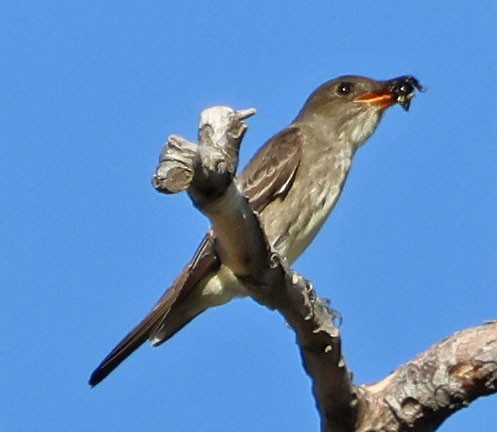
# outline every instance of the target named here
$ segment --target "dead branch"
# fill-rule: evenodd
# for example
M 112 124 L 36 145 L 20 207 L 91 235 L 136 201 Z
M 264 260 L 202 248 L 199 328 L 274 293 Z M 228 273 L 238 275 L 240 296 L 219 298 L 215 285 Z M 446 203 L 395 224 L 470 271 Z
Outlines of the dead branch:
M 188 192 L 196 207 L 210 219 L 216 242 L 216 250 L 222 264 L 228 267 L 245 285 L 251 296 L 262 305 L 278 311 L 295 331 L 304 367 L 312 380 L 313 392 L 321 418 L 321 430 L 326 432 L 420 431 L 434 431 L 446 418 L 478 397 L 497 392 L 497 323 L 493 323 L 460 332 L 441 342 L 396 371 L 379 383 L 357 387 L 353 383 L 342 354 L 340 332 L 334 322 L 336 314 L 323 299 L 318 298 L 311 284 L 302 277 L 288 268 L 284 259 L 276 254 L 268 242 L 257 215 L 252 210 L 235 177 L 240 143 L 247 129 L 243 120 L 254 114 L 255 110 L 237 111 L 227 107 L 212 107 L 201 114 L 198 145 L 176 136 L 171 136 L 161 155 L 160 162 L 153 180 L 154 188 L 165 193 Z
M 476 398 L 497 392 L 497 322 L 490 322 L 481 326 L 466 329 L 456 333 L 435 345 L 406 364 L 401 366 L 383 380 L 375 384 L 362 386 L 360 395 L 363 410 L 356 432 L 377 431 L 391 432 L 407 430 L 415 432 L 430 431 L 434 430 L 453 413 L 467 406 Z

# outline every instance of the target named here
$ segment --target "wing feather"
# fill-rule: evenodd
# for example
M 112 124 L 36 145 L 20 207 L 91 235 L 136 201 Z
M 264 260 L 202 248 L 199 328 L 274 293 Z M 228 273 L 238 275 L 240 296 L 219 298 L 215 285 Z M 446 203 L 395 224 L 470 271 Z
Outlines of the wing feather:
M 253 209 L 260 212 L 272 201 L 277 198 L 285 195 L 290 188 L 299 166 L 302 152 L 303 135 L 300 129 L 296 126 L 290 126 L 279 133 L 272 138 L 259 150 L 239 177 L 243 186 L 246 195 Z

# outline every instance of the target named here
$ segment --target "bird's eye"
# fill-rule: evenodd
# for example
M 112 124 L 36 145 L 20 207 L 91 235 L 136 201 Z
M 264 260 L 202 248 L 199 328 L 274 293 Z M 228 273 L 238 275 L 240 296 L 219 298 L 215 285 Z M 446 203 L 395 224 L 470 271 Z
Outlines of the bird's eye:
M 343 95 L 349 94 L 352 90 L 353 84 L 348 82 L 343 82 L 339 84 L 337 90 L 338 94 Z

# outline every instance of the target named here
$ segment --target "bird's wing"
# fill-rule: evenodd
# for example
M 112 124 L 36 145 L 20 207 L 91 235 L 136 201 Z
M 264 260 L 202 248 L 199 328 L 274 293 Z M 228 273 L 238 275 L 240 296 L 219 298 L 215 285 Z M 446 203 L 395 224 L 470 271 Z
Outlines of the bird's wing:
M 163 323 L 174 306 L 180 303 L 202 279 L 219 268 L 220 263 L 214 247 L 214 237 L 210 231 L 204 238 L 191 261 L 187 265 L 145 318 L 109 353 L 91 375 L 89 384 L 94 386 L 103 380 L 123 361 L 141 345 L 154 334 L 155 330 Z M 240 177 L 241 182 L 251 205 L 254 210 L 261 212 L 268 203 L 277 198 L 285 195 L 291 185 L 300 162 L 303 136 L 299 128 L 292 126 L 274 136 L 258 151 Z M 162 343 L 166 339 L 154 343 Z
M 304 137 L 300 128 L 296 126 L 290 126 L 277 134 L 266 143 L 254 156 L 246 168 L 239 177 L 241 181 L 244 191 L 249 200 L 251 206 L 255 211 L 260 212 L 273 200 L 279 198 L 284 197 L 291 186 L 300 163 L 302 151 L 302 146 Z

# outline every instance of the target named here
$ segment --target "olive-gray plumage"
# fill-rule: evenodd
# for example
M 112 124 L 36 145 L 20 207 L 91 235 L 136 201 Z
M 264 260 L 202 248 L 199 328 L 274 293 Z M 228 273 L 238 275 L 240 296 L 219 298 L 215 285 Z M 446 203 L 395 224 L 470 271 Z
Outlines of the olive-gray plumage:
M 292 123 L 265 143 L 238 177 L 253 209 L 259 212 L 266 234 L 273 247 L 292 264 L 312 241 L 336 203 L 343 188 L 355 152 L 374 132 L 386 108 L 398 102 L 407 110 L 415 89 L 421 89 L 417 80 L 409 75 L 386 81 L 379 81 L 357 76 L 343 76 L 325 83 L 312 93 Z M 100 364 L 90 377 L 89 383 L 93 386 L 99 383 L 136 349 L 148 339 L 155 345 L 164 342 L 196 316 L 207 308 L 225 303 L 234 297 L 246 295 L 243 285 L 221 262 L 214 249 L 212 234 L 208 232 L 192 259 L 146 317 L 128 334 Z

